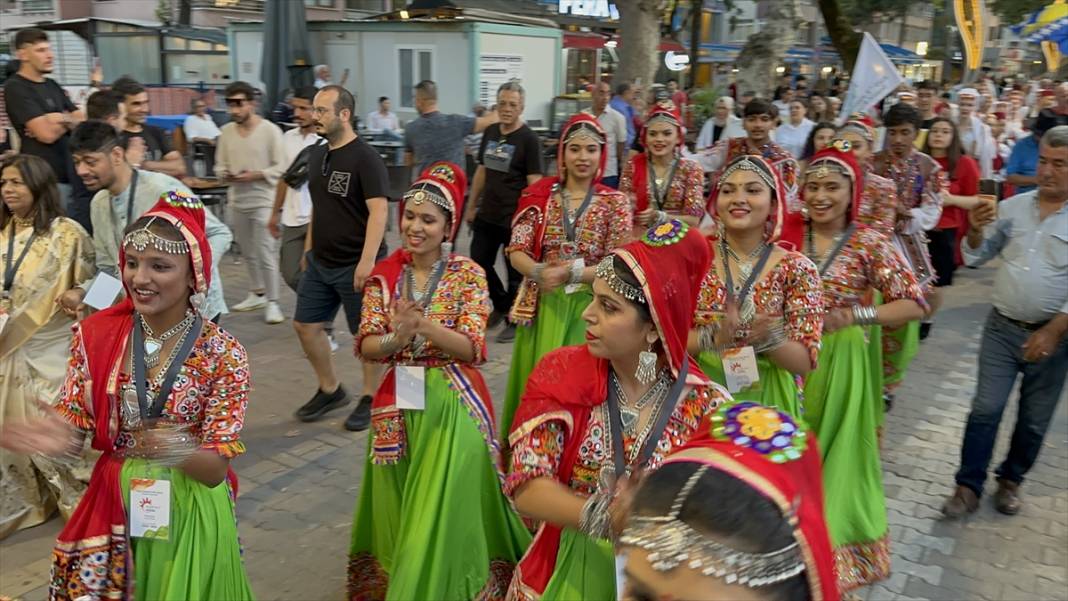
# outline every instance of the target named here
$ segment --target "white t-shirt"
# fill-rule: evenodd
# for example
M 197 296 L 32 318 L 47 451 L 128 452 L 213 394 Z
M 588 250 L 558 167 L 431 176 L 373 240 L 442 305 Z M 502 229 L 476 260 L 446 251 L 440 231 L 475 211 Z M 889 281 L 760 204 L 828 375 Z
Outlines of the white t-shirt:
M 299 227 L 310 223 L 312 204 L 307 182 L 305 182 L 298 191 L 287 186 L 285 199 L 282 207 L 281 224 L 287 227 Z M 302 149 L 317 142 L 322 138 L 313 132 L 306 136 L 302 136 L 299 128 L 293 128 L 283 133 L 283 140 L 285 163 L 286 170 L 290 166 Z
M 191 141 L 195 138 L 202 138 L 214 140 L 220 135 L 220 130 L 211 117 L 209 116 L 200 117 L 194 114 L 190 114 L 186 119 L 183 125 L 183 131 L 186 139 Z
M 389 111 L 386 115 L 382 115 L 380 111 L 376 110 L 367 115 L 367 128 L 371 130 L 396 130 L 400 129 L 399 120 L 395 113 Z
M 627 127 L 625 117 L 618 111 L 607 104 L 604 110 L 600 115 L 594 115 L 592 108 L 584 111 L 585 113 L 596 116 L 607 137 L 606 144 L 608 151 L 603 177 L 614 177 L 620 174 L 619 170 L 617 149 L 619 143 L 625 143 L 627 138 Z
M 815 123 L 805 117 L 800 124 L 796 126 L 787 121 L 780 125 L 775 131 L 775 142 L 791 153 L 795 159 L 802 155 L 808 137 Z

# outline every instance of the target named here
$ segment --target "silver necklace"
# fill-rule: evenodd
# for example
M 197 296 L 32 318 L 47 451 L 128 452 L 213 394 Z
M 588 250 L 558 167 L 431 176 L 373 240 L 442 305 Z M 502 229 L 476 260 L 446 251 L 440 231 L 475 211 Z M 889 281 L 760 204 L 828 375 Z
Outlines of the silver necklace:
M 733 292 L 735 296 L 741 293 L 742 289 L 752 274 L 755 259 L 767 248 L 767 242 L 763 242 L 747 255 L 743 261 L 724 239 L 721 245 L 730 259 L 737 263 L 740 278 L 733 286 Z M 748 323 L 755 317 L 756 311 L 754 296 L 751 292 L 742 301 L 742 305 L 739 309 L 739 316 L 744 323 Z
M 668 392 L 668 380 L 663 370 L 650 389 L 649 388 L 632 406 L 615 373 L 611 373 L 611 377 L 618 395 L 622 426 L 624 436 L 635 437 L 637 423 L 640 413 L 652 400 L 656 399 L 659 406 Z M 647 423 L 647 431 L 653 420 L 649 419 Z
M 156 335 L 151 328 L 143 316 L 138 312 L 138 316 L 145 335 L 143 346 L 146 367 L 153 368 L 159 364 L 160 356 L 164 342 L 181 332 L 187 330 L 196 318 L 196 314 L 191 311 L 187 311 L 184 319 L 174 326 L 161 334 Z

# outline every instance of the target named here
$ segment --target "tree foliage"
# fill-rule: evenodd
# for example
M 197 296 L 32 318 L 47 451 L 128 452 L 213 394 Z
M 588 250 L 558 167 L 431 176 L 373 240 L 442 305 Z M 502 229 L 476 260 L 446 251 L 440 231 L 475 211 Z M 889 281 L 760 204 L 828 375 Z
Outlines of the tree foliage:
M 1039 10 L 1052 2 L 1052 0 L 987 0 L 987 5 L 989 9 L 1000 17 L 1005 25 L 1014 25 L 1024 20 L 1029 14 Z

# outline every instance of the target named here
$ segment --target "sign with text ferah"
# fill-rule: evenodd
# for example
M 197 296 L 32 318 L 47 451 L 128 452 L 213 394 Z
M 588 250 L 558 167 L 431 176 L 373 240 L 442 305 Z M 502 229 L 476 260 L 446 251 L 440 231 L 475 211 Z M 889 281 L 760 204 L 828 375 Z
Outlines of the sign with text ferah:
M 870 34 L 865 32 L 854 68 L 851 75 L 849 87 L 837 120 L 840 126 L 852 114 L 865 111 L 893 91 L 904 81 L 901 75 L 880 46 Z
M 523 77 L 524 65 L 524 57 L 520 55 L 492 54 L 481 54 L 479 60 L 478 98 L 480 103 L 488 108 L 495 104 L 498 88 L 503 84 L 513 80 L 521 81 Z

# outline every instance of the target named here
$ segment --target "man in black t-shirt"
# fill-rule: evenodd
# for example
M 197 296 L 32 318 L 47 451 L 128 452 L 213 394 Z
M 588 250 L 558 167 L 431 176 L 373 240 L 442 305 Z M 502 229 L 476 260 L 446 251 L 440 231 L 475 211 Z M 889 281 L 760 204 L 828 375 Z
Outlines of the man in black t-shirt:
M 70 211 L 71 179 L 76 179 L 68 146 L 70 132 L 84 117 L 57 82 L 47 77 L 53 70 L 54 57 L 47 34 L 42 30 L 30 28 L 19 31 L 15 36 L 14 45 L 20 62 L 18 71 L 4 83 L 6 111 L 21 140 L 21 152 L 45 159 L 52 168 L 59 183 L 64 209 Z
M 308 187 L 312 202 L 312 214 L 305 241 L 305 255 L 302 261 L 303 274 L 298 285 L 294 325 L 303 348 L 317 375 L 319 386 L 312 399 L 296 411 L 298 419 L 308 422 L 317 420 L 329 411 L 347 404 L 350 400 L 337 377 L 323 323 L 334 319 L 339 305 L 344 308 L 350 332 L 355 335 L 359 328 L 363 286 L 377 260 L 385 255 L 384 235 L 387 217 L 387 199 L 390 187 L 387 169 L 377 152 L 355 134 L 351 122 L 355 104 L 353 95 L 340 86 L 328 85 L 316 94 L 313 104 L 316 132 L 328 142 L 312 147 L 308 159 Z M 379 381 L 377 365 L 363 362 L 363 393 L 357 406 L 345 422 L 346 430 L 359 431 L 369 428 L 371 400 Z
M 472 183 L 465 219 L 472 228 L 471 257 L 485 270 L 493 309 L 486 328 L 492 328 L 504 320 L 516 296 L 522 277 L 505 258 L 507 281 L 507 290 L 496 273 L 495 266 L 498 251 L 508 246 L 511 236 L 511 222 L 522 190 L 542 177 L 541 146 L 539 138 L 522 120 L 525 96 L 522 86 L 515 82 L 508 82 L 499 87 L 497 101 L 499 123 L 488 126 L 484 132 L 480 149 L 477 156 L 478 167 Z M 497 338 L 500 343 L 514 340 L 515 326 L 507 324 Z
M 184 159 L 178 151 L 173 149 L 168 139 L 168 135 L 160 128 L 150 125 L 145 122 L 150 111 L 148 94 L 143 86 L 131 78 L 123 77 L 113 83 L 114 92 L 122 96 L 125 113 L 125 123 L 122 132 L 124 143 L 128 143 L 131 138 L 142 138 L 145 149 L 143 164 L 135 165 L 136 168 L 163 173 L 180 179 L 187 173 Z

